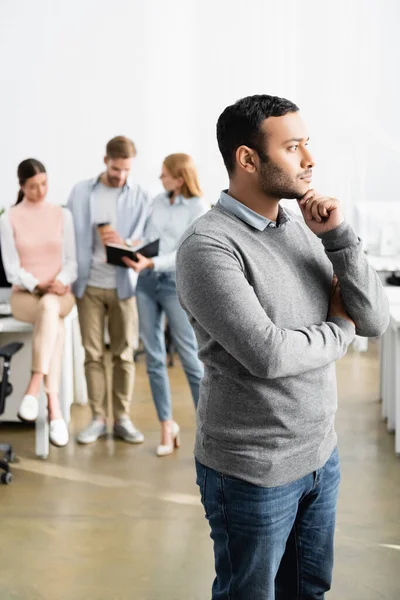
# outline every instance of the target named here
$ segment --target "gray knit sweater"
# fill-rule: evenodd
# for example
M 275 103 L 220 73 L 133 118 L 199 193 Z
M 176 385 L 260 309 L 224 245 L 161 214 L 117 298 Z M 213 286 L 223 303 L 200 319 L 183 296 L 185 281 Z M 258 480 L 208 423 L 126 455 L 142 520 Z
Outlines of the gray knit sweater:
M 279 227 L 260 231 L 217 204 L 215 208 L 196 221 L 184 235 L 177 256 L 177 283 L 179 298 L 193 325 L 199 345 L 199 356 L 206 367 L 198 406 L 195 456 L 203 464 L 220 472 L 262 486 L 270 487 L 289 483 L 323 466 L 336 445 L 334 418 L 337 407 L 335 362 L 345 354 L 355 332 L 351 323 L 343 319 L 327 317 L 333 272 L 338 276 L 345 305 L 356 326 L 357 334 L 364 336 L 379 336 L 387 328 L 389 317 L 388 302 L 379 278 L 367 262 L 359 239 L 347 222 L 318 239 L 298 216 L 280 208 Z

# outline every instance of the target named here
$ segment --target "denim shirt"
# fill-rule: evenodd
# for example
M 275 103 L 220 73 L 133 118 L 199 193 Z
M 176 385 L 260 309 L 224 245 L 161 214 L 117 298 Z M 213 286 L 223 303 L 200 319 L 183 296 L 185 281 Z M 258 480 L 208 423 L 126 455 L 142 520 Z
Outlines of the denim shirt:
M 149 242 L 156 239 L 160 239 L 159 255 L 153 259 L 154 267 L 154 272 L 175 272 L 176 253 L 181 237 L 188 227 L 198 218 L 207 212 L 210 209 L 205 200 L 199 197 L 184 198 L 180 195 L 176 197 L 172 205 L 168 193 L 163 192 L 156 197 L 153 202 L 153 209 L 145 230 L 145 241 Z
M 73 216 L 75 229 L 78 269 L 78 277 L 73 287 L 73 291 L 77 298 L 81 298 L 84 294 L 88 281 L 92 260 L 94 244 L 93 228 L 94 222 L 94 212 L 93 208 L 94 192 L 100 178 L 98 177 L 93 179 L 81 181 L 74 186 L 68 200 L 68 206 Z M 117 221 L 116 230 L 122 238 L 141 239 L 151 210 L 148 194 L 139 185 L 132 183 L 129 178 L 122 188 L 117 200 Z M 135 295 L 137 280 L 137 275 L 133 270 L 115 266 L 116 270 L 117 294 L 120 300 L 126 299 Z

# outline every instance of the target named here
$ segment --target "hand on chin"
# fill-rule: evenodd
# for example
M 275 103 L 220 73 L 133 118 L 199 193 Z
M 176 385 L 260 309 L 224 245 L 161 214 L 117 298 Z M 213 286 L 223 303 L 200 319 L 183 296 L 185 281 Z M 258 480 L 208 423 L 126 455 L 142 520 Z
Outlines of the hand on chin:
M 326 197 L 321 195 L 313 189 L 309 189 L 298 202 L 298 204 L 302 212 L 305 222 L 312 232 L 318 235 L 328 232 L 338 227 L 344 220 L 344 215 L 339 200 L 330 197 Z

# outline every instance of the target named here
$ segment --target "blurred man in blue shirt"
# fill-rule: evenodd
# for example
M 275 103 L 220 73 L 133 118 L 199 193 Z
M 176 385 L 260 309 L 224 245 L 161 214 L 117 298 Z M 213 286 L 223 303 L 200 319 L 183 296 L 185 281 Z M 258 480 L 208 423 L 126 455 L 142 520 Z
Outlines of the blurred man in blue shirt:
M 105 321 L 107 316 L 113 365 L 113 389 L 114 435 L 132 443 L 143 443 L 143 434 L 135 428 L 130 418 L 130 406 L 134 380 L 134 367 L 133 354 L 137 345 L 138 325 L 135 295 L 137 276 L 133 270 L 110 265 L 106 263 L 105 243 L 130 244 L 130 239 L 141 239 L 150 210 L 149 198 L 142 188 L 130 180 L 129 175 L 136 150 L 132 141 L 123 136 L 118 136 L 108 142 L 104 161 L 107 169 L 96 178 L 79 182 L 73 188 L 68 201 L 68 206 L 73 215 L 76 237 L 78 264 L 78 278 L 73 288 L 76 296 L 83 344 L 85 351 L 85 369 L 89 400 L 94 420 L 78 436 L 78 442 L 85 444 L 95 442 L 99 437 L 107 433 L 106 420 L 106 376 L 104 362 L 104 339 Z

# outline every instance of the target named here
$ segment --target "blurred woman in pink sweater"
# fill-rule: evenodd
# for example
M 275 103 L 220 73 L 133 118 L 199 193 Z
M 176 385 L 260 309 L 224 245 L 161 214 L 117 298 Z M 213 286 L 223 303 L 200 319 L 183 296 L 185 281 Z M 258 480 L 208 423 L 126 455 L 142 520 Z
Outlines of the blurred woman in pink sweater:
M 72 218 L 68 210 L 51 204 L 46 201 L 48 185 L 45 167 L 36 159 L 26 159 L 18 166 L 19 190 L 17 204 L 3 214 L 0 221 L 0 235 L 3 264 L 8 281 L 12 284 L 11 307 L 13 315 L 16 319 L 34 324 L 32 348 L 32 375 L 18 412 L 19 418 L 24 421 L 35 421 L 38 415 L 38 398 L 42 381 L 48 398 L 51 443 L 57 446 L 65 446 L 68 442 L 68 430 L 61 413 L 59 401 L 59 386 L 64 336 L 64 319 L 72 309 L 75 301 L 69 288 L 77 276 L 74 232 Z

